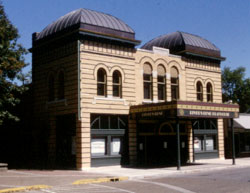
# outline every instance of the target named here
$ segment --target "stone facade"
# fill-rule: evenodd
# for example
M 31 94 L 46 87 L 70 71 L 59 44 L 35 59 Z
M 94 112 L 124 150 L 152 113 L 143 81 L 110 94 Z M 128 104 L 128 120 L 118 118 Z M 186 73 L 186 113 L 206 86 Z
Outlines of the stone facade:
M 195 57 L 187 57 L 179 55 L 170 54 L 170 50 L 162 48 L 154 47 L 152 51 L 134 48 L 136 43 L 127 42 L 126 37 L 115 41 L 113 37 L 105 36 L 103 40 L 101 36 L 96 37 L 97 32 L 93 32 L 93 37 L 90 35 L 85 37 L 75 36 L 78 38 L 66 39 L 67 35 L 48 40 L 34 42 L 32 50 L 33 57 L 32 64 L 34 103 L 34 128 L 37 138 L 42 134 L 46 137 L 44 147 L 48 152 L 48 163 L 56 165 L 57 161 L 65 158 L 68 163 L 73 159 L 73 164 L 77 169 L 81 169 L 91 167 L 92 162 L 91 149 L 92 133 L 91 128 L 92 123 L 91 120 L 93 115 L 124 115 L 128 116 L 127 130 L 126 128 L 129 163 L 132 164 L 136 163 L 138 151 L 138 134 L 137 121 L 131 118 L 130 110 L 131 106 L 143 104 L 151 104 L 161 102 L 171 102 L 171 69 L 175 68 L 178 73 L 178 78 L 179 101 L 197 101 L 197 82 L 201 82 L 202 88 L 203 102 L 208 102 L 207 86 L 209 82 L 212 86 L 212 95 L 214 104 L 222 104 L 221 75 L 220 63 L 218 60 L 202 59 Z M 192 163 L 194 155 L 194 135 L 192 125 L 192 119 L 183 121 L 187 130 L 188 160 Z M 152 79 L 151 81 L 152 87 L 151 93 L 152 97 L 145 99 L 144 94 L 144 65 L 146 64 L 151 67 Z M 223 123 L 223 119 L 216 119 L 218 128 L 217 136 L 218 156 L 224 159 L 224 144 Z M 158 69 L 159 65 L 165 71 L 163 77 L 165 81 L 165 90 L 166 96 L 164 100 L 158 100 Z M 105 88 L 106 90 L 104 95 L 98 95 L 98 70 L 102 68 L 105 72 Z M 115 70 L 120 73 L 121 80 L 120 84 L 121 88 L 121 96 L 114 96 L 113 77 Z M 64 146 L 69 148 L 65 154 L 71 154 L 70 158 L 57 156 L 64 153 Z
M 55 49 L 51 57 L 44 48 L 44 52 L 33 53 L 33 74 L 35 119 L 39 119 L 37 128 L 41 121 L 48 124 L 49 131 L 48 135 L 49 156 L 52 160 L 54 159 L 56 144 L 56 117 L 60 115 L 69 114 L 76 114 L 76 130 L 77 168 L 91 167 L 91 145 L 90 113 L 115 114 L 123 114 L 128 115 L 130 106 L 145 103 L 158 102 L 157 95 L 157 65 L 163 65 L 166 70 L 166 85 L 167 101 L 171 101 L 170 74 L 170 70 L 173 66 L 177 68 L 179 72 L 180 88 L 180 100 L 187 101 L 196 101 L 196 83 L 198 79 L 202 82 L 204 91 L 203 92 L 206 97 L 206 82 L 211 82 L 213 86 L 214 102 L 221 103 L 221 73 L 219 64 L 205 63 L 200 63 L 196 61 L 183 60 L 180 56 L 171 55 L 167 49 L 156 49 L 152 51 L 130 49 L 119 46 L 114 46 L 96 42 L 86 41 L 81 41 L 80 48 L 80 121 L 78 118 L 78 92 L 77 87 L 78 83 L 77 76 L 77 63 L 78 59 L 77 50 L 77 42 L 72 43 Z M 143 98 L 143 63 L 148 63 L 152 65 L 153 77 L 153 101 L 148 101 Z M 97 69 L 104 68 L 107 73 L 107 97 L 97 96 Z M 112 97 L 112 75 L 115 70 L 120 70 L 122 77 L 122 98 Z M 136 132 L 132 130 L 137 128 L 131 119 L 129 126 L 129 143 L 131 162 L 136 152 Z M 57 80 L 59 71 L 63 71 L 65 76 L 65 99 L 60 100 L 56 98 L 57 88 Z M 223 132 L 222 120 L 218 119 L 218 132 L 219 156 L 224 159 Z M 48 77 L 53 73 L 55 80 L 55 99 L 52 101 L 48 101 Z M 189 144 L 189 152 L 190 160 L 192 160 L 192 133 L 190 127 Z

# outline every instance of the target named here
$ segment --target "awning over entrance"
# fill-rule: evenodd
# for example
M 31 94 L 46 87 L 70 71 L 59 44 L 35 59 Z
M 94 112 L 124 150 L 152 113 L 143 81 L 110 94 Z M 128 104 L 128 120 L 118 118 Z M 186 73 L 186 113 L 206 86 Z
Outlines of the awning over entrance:
M 148 145 L 149 147 L 154 147 L 157 142 L 160 142 L 160 147 L 165 143 L 169 144 L 169 148 L 166 148 L 171 150 L 176 148 L 177 168 L 180 171 L 181 161 L 181 153 L 183 148 L 182 144 L 186 144 L 189 142 L 185 142 L 185 139 L 181 138 L 180 132 L 182 128 L 180 128 L 181 121 L 184 119 L 200 119 L 198 118 L 207 119 L 215 119 L 224 118 L 231 119 L 239 117 L 239 106 L 236 104 L 210 103 L 206 102 L 182 101 L 173 101 L 171 102 L 155 103 L 139 105 L 130 107 L 130 113 L 131 119 L 134 119 L 138 123 L 145 121 L 149 123 L 149 121 L 158 121 L 160 122 L 168 120 L 169 121 L 174 121 L 174 123 L 176 138 L 171 137 L 172 141 L 168 138 L 162 138 L 163 142 L 161 142 L 161 138 L 159 136 L 153 143 L 149 142 L 148 144 L 154 144 L 154 146 Z M 216 142 L 212 135 L 214 131 L 210 133 L 211 128 L 205 130 L 210 132 L 208 136 L 205 137 L 207 141 L 206 142 L 210 148 L 209 143 Z M 150 140 L 150 137 L 144 135 L 145 140 L 144 144 L 147 145 L 147 139 Z M 149 124 L 142 127 L 144 130 L 150 128 Z M 233 164 L 235 164 L 235 156 L 233 156 Z M 139 143 L 143 144 L 143 141 L 140 142 L 140 139 L 138 138 Z M 232 139 L 232 144 L 234 144 L 234 139 Z M 150 153 L 145 150 L 145 154 Z M 164 149 L 161 153 L 163 156 Z M 172 144 L 174 148 L 170 148 Z M 167 153 L 172 155 L 174 153 Z
M 131 116 L 132 114 L 132 119 L 140 118 L 141 119 L 155 118 L 174 117 L 205 118 L 235 118 L 239 117 L 239 106 L 236 104 L 211 103 L 202 102 L 184 101 L 183 101 L 174 101 L 170 102 L 167 102 L 150 104 L 146 104 L 134 106 L 131 106 L 130 110 Z

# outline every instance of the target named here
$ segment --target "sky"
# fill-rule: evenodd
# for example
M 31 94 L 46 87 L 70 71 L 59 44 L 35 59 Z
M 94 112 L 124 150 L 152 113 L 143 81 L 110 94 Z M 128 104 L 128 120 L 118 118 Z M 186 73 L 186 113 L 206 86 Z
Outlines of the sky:
M 120 19 L 130 26 L 136 32 L 136 39 L 143 41 L 139 47 L 157 36 L 177 31 L 182 31 L 201 36 L 216 45 L 221 51 L 221 55 L 227 58 L 222 64 L 222 69 L 226 66 L 234 69 L 240 66 L 246 67 L 246 78 L 250 78 L 250 1 L 248 0 L 155 0 L 64 0 L 2 0 L 7 15 L 10 20 L 19 30 L 20 37 L 18 42 L 22 44 L 27 49 L 32 47 L 32 33 L 36 32 L 40 32 L 48 25 L 62 16 L 72 11 L 80 8 L 84 8 L 110 14 Z M 27 54 L 26 60 L 29 64 L 24 71 L 29 71 L 31 68 L 31 54 Z

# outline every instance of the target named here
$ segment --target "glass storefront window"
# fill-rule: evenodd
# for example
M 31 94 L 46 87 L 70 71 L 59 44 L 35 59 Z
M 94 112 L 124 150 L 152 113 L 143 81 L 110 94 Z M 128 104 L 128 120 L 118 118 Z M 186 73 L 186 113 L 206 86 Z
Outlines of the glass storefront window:
M 114 115 L 96 114 L 92 114 L 91 117 L 91 129 L 126 129 L 127 127 L 128 116 L 126 115 Z
M 94 156 L 101 156 L 106 155 L 106 139 L 104 138 L 93 138 L 91 141 L 91 155 Z
M 204 151 L 204 137 L 202 136 L 198 136 L 200 137 L 195 137 L 194 142 L 194 148 L 195 152 L 199 152 Z
M 206 140 L 206 149 L 207 151 L 211 151 L 214 150 L 214 141 L 213 137 L 207 137 Z
M 111 155 L 120 155 L 121 149 L 121 138 L 112 138 L 111 147 Z
M 118 158 L 121 157 L 124 152 L 122 152 L 124 147 L 124 141 L 125 133 L 127 129 L 128 121 L 128 115 L 124 115 L 104 114 L 91 114 L 91 121 L 90 125 L 91 129 L 91 157 L 94 158 L 101 158 L 108 159 L 112 157 Z
M 215 119 L 199 119 L 194 121 L 193 122 L 193 129 L 200 130 L 217 130 L 217 120 Z
M 217 135 L 202 135 L 200 136 L 195 136 L 194 141 L 194 151 L 197 152 L 206 152 L 213 151 L 217 150 L 217 141 L 216 139 Z

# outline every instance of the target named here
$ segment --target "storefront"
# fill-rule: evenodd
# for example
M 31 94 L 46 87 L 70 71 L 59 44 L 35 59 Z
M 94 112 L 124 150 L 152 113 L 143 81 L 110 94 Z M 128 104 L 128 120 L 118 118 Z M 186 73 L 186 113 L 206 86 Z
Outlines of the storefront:
M 126 158 L 128 157 L 127 148 L 127 136 L 125 135 L 127 132 L 127 126 L 128 116 L 124 115 L 100 114 L 91 114 L 91 166 L 95 166 L 114 165 L 126 164 Z
M 238 105 L 208 103 L 184 101 L 175 101 L 169 102 L 132 106 L 130 112 L 132 114 L 131 118 L 136 120 L 137 132 L 137 147 L 138 165 L 167 165 L 178 164 L 178 168 L 182 164 L 189 162 L 193 162 L 195 159 L 208 158 L 214 158 L 219 156 L 224 153 L 223 128 L 220 120 L 227 118 L 233 118 L 238 117 Z
M 240 113 L 238 118 L 235 118 L 233 121 L 234 132 L 235 144 L 235 156 L 238 157 L 250 157 L 250 114 L 246 113 Z M 230 140 L 232 137 L 232 131 L 231 122 L 230 120 L 226 120 L 224 121 L 225 135 L 225 146 L 226 158 L 231 158 L 232 156 L 232 141 Z
M 208 119 L 195 119 L 192 121 L 192 125 L 194 137 L 194 154 L 195 159 L 214 158 L 219 157 L 218 152 L 218 132 L 217 119 L 212 119 L 206 118 Z

